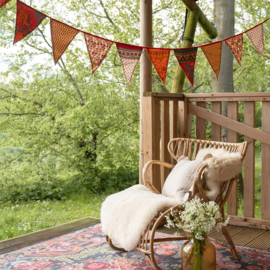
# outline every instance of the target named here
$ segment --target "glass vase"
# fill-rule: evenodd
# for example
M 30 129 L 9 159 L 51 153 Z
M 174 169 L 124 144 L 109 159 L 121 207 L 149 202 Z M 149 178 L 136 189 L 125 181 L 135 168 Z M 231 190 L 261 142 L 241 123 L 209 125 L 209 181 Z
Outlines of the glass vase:
M 216 253 L 215 246 L 209 241 L 207 239 L 201 240 L 193 239 L 186 241 L 183 245 L 181 249 L 182 263 L 182 270 L 212 270 L 216 269 Z

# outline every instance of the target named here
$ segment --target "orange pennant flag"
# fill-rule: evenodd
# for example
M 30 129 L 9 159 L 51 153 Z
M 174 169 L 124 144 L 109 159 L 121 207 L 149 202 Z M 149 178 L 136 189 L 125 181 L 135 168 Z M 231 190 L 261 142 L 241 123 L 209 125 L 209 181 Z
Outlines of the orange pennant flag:
M 0 0 L 0 8 L 1 8 L 7 4 L 7 3 L 11 1 L 12 0 Z
M 106 40 L 102 38 L 96 37 L 92 35 L 88 34 L 85 33 L 85 40 L 90 59 L 92 66 L 92 75 L 95 71 L 100 65 L 106 56 L 113 42 Z
M 240 65 L 241 65 L 242 57 L 243 39 L 243 34 L 242 34 L 235 36 L 226 40 L 225 41 L 227 45 L 235 57 L 239 64 Z
M 263 24 L 260 24 L 260 25 L 246 32 L 246 34 L 250 40 L 253 44 L 257 51 L 263 56 L 264 56 L 264 35 Z
M 168 62 L 169 62 L 170 50 L 158 49 L 146 49 L 146 50 L 151 61 L 155 67 L 156 70 L 164 85 L 165 85 L 166 77 Z
M 51 19 L 51 33 L 53 49 L 53 55 L 55 64 L 56 64 L 67 48 L 79 31 L 79 30 L 73 28 L 67 25 L 53 19 Z
M 211 45 L 201 47 L 202 50 L 204 54 L 212 68 L 216 75 L 217 80 L 218 80 L 219 72 L 220 72 L 221 60 L 222 46 L 222 42 L 216 42 L 218 43 L 209 44 Z

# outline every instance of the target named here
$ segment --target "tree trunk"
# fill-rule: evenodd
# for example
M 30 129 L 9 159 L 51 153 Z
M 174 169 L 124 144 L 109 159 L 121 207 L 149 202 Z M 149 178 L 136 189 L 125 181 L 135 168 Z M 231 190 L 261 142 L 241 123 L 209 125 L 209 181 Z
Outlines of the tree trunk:
M 235 35 L 234 27 L 235 21 L 235 0 L 214 0 L 214 18 L 217 28 L 219 34 L 215 41 L 222 40 L 231 36 Z M 212 72 L 212 89 L 213 93 L 230 92 L 234 92 L 233 71 L 233 55 L 225 43 L 223 41 L 222 48 L 221 67 L 219 75 L 218 82 L 214 72 Z M 222 114 L 227 117 L 227 103 L 223 101 L 222 108 Z M 227 142 L 227 130 L 223 128 L 222 131 L 222 140 Z

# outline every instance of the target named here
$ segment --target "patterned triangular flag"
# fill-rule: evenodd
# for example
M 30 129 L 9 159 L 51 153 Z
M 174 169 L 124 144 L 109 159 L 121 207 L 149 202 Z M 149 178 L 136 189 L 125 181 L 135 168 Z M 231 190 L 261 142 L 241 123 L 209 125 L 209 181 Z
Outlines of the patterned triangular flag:
M 146 50 L 151 61 L 155 67 L 156 70 L 164 85 L 165 85 L 167 69 L 169 60 L 170 52 L 170 50 L 158 49 L 146 49 Z
M 243 34 L 242 34 L 235 36 L 226 40 L 225 41 L 227 45 L 235 57 L 239 64 L 240 65 L 241 65 L 242 57 L 243 39 Z
M 92 75 L 95 71 L 100 65 L 106 56 L 107 54 L 110 49 L 113 42 L 106 40 L 102 38 L 96 37 L 85 33 L 85 40 L 90 59 L 92 66 Z
M 263 24 L 260 24 L 260 25 L 246 32 L 247 35 L 249 39 L 250 39 L 254 46 L 261 55 L 264 56 L 264 35 Z
M 21 40 L 29 34 L 38 27 L 41 22 L 46 18 L 46 15 L 45 15 L 34 9 L 25 4 L 20 1 L 17 1 L 17 11 L 16 24 L 14 40 L 14 44 Z
M 218 43 L 209 44 L 211 45 L 201 47 L 202 50 L 212 68 L 216 75 L 217 80 L 219 75 L 221 62 L 222 43 L 223 42 L 216 42 Z
M 116 43 L 121 62 L 124 74 L 126 79 L 127 84 L 128 86 L 130 82 L 138 62 L 142 53 L 142 48 L 137 46 L 133 46 L 119 43 Z
M 51 19 L 51 33 L 53 49 L 53 55 L 55 64 L 56 64 L 67 48 L 79 31 L 79 30 L 73 28 L 67 25 L 53 19 Z
M 7 3 L 11 1 L 12 0 L 0 0 L 0 8 L 1 8 L 7 4 Z
M 174 50 L 176 58 L 177 58 L 180 65 L 190 82 L 193 87 L 194 77 L 194 71 L 197 53 L 198 48 L 194 47 L 195 48 L 182 49 L 178 50 Z

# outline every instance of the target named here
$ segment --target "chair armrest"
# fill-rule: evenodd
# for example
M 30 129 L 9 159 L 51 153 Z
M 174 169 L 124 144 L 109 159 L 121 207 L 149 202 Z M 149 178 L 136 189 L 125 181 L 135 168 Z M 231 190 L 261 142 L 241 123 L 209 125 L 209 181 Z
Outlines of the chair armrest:
M 147 176 L 147 172 L 148 173 L 151 166 L 152 165 L 156 164 L 157 165 L 163 166 L 167 168 L 171 169 L 175 166 L 169 163 L 156 160 L 152 160 L 148 162 L 144 165 L 142 172 L 142 176 L 143 184 L 153 191 L 155 193 L 160 194 L 160 193 L 153 185 L 150 181 L 146 180 Z

